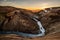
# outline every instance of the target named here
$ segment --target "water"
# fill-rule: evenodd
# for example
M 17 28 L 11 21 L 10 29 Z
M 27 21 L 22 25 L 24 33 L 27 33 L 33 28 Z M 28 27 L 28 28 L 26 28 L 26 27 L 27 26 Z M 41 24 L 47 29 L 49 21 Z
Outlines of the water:
M 8 32 L 1 32 L 0 30 L 0 34 L 15 34 L 25 37 L 31 37 L 31 38 L 35 37 L 44 36 L 45 34 L 45 30 L 42 25 L 40 21 L 39 21 L 35 18 L 32 19 L 36 21 L 40 31 L 39 30 L 39 34 L 31 34 L 20 32 L 10 32 L 12 31 Z

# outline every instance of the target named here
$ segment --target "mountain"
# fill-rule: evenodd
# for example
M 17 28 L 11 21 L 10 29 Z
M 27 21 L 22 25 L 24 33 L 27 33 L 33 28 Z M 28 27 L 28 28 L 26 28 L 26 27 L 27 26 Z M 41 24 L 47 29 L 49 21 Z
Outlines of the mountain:
M 60 30 L 58 28 L 60 28 L 59 26 L 60 26 L 60 24 L 58 27 L 57 23 L 58 25 L 60 22 L 60 7 L 52 7 L 50 8 L 45 8 L 44 10 L 40 10 L 37 14 L 36 12 L 36 15 L 39 16 L 39 20 L 43 23 L 41 24 L 46 28 L 44 29 L 49 29 L 45 32 L 51 32 L 53 31 L 53 29 L 56 31 L 56 30 Z M 55 25 L 57 26 L 52 26 Z M 56 28 L 55 30 L 54 27 L 55 28 Z M 50 31 L 48 31 L 48 30 L 49 30 Z
M 4 35 L 0 35 L 0 37 L 1 39 L 8 39 L 8 40 L 12 40 L 12 39 L 17 40 L 18 39 L 18 40 L 55 40 L 56 39 L 56 40 L 59 40 L 60 39 L 60 7 L 51 7 L 51 8 L 46 8 L 44 10 L 41 10 L 37 12 L 33 12 L 31 10 L 26 10 L 27 9 L 15 8 L 15 7 L 10 7 L 10 6 L 0 6 L 0 24 L 1 24 L 0 29 L 1 31 L 19 31 L 19 32 L 24 32 L 24 33 L 32 33 L 32 34 L 37 34 L 39 30 L 38 30 L 39 29 L 37 23 L 33 19 L 30 18 L 34 16 L 37 18 L 37 20 L 40 20 L 44 28 L 45 28 L 46 31 L 46 35 L 42 37 L 34 38 L 33 39 L 30 39 L 30 38 L 25 38 L 18 35 L 15 35 L 15 34 L 11 34 L 10 35 L 8 34 L 8 35 L 7 34 L 4 34 Z M 37 17 L 38 17 L 38 18 Z
M 29 17 L 29 16 L 33 16 L 33 12 L 29 10 L 18 8 L 7 6 L 0 6 L 0 13 L 1 17 L 0 15 L 1 19 L 0 17 L 1 23 L 1 25 L 0 30 L 7 31 L 17 31 L 22 32 L 26 33 L 24 32 L 28 33 L 38 33 L 39 30 L 37 29 L 40 29 L 36 26 L 38 26 L 36 22 Z M 32 32 L 32 31 L 33 31 L 34 32 Z
M 12 12 L 16 10 L 22 11 L 24 13 L 28 12 L 27 13 L 27 14 L 31 14 L 34 13 L 30 10 L 19 8 L 8 6 L 0 6 L 0 20 L 1 20 L 1 16 L 3 16 L 4 17 L 6 14 Z M 2 20 L 3 19 L 5 18 L 2 18 Z

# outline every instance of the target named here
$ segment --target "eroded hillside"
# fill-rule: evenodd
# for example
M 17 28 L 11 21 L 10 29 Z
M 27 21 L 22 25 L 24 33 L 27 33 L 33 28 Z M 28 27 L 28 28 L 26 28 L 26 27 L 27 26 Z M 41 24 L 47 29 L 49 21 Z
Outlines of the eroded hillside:
M 0 36 L 0 39 L 3 39 L 3 40 L 6 39 L 6 40 L 17 40 L 18 39 L 18 40 L 60 40 L 60 7 L 46 8 L 45 10 L 41 10 L 39 12 L 33 14 L 34 13 L 28 10 L 25 10 L 25 9 L 24 10 L 23 9 L 18 9 L 17 8 L 16 9 L 14 8 L 14 9 L 13 8 L 12 9 L 10 8 L 11 10 L 8 11 L 4 6 L 3 8 L 0 8 L 1 10 L 0 10 L 0 20 L 1 22 L 0 22 L 1 26 L 0 26 L 0 30 L 3 30 L 3 31 L 21 31 L 21 32 L 27 32 L 27 33 L 38 33 L 39 30 L 38 30 L 38 27 L 37 27 L 38 25 L 36 23 L 33 19 L 31 19 L 31 17 L 35 16 L 35 17 L 38 17 L 38 20 L 40 20 L 44 28 L 45 28 L 46 31 L 46 35 L 42 37 L 34 38 L 33 39 L 30 39 L 30 38 L 25 38 L 20 36 L 19 35 L 11 34 L 9 35 L 9 34 L 5 34 Z M 4 11 L 3 9 L 5 9 Z M 7 7 L 9 9 L 9 8 Z M 3 26 L 1 27 L 1 26 Z M 13 10 L 12 9 L 13 9 Z M 18 10 L 18 11 L 17 11 Z M 16 11 L 17 11 L 17 12 Z M 18 26 L 18 27 L 17 27 Z M 28 31 L 27 30 L 28 30 Z

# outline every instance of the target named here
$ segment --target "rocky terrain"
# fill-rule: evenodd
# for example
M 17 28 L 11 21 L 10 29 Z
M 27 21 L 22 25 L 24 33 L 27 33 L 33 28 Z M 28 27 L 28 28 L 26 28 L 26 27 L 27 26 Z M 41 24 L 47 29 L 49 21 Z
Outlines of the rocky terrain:
M 4 32 L 9 31 L 17 31 L 26 33 L 30 33 L 34 34 L 38 33 L 39 29 L 37 26 L 38 26 L 37 23 L 30 17 L 36 16 L 34 17 L 38 17 L 38 20 L 40 20 L 42 24 L 46 31 L 46 35 L 42 37 L 32 38 L 22 37 L 18 35 L 14 34 L 3 34 L 5 35 L 0 34 L 0 39 L 3 40 L 60 40 L 60 7 L 57 7 L 47 8 L 43 10 L 41 10 L 38 12 L 36 12 L 36 13 L 29 10 L 17 8 L 8 6 L 0 6 L 0 31 L 6 31 Z M 17 28 L 17 26 L 18 26 L 18 27 Z
M 23 9 L 19 10 L 15 9 L 17 10 L 15 10 L 11 12 L 5 13 L 7 14 L 3 17 L 5 18 L 1 24 L 2 28 L 0 29 L 3 31 L 18 31 L 22 32 L 26 33 L 24 32 L 31 33 L 38 33 L 39 29 L 38 31 L 39 28 L 36 26 L 39 26 L 35 23 L 37 22 L 35 22 L 28 16 L 32 13 L 28 11 Z M 32 32 L 33 30 L 34 32 Z M 3 8 L 3 10 L 4 10 L 4 9 Z M 9 9 L 8 8 L 8 10 L 9 10 Z M 22 12 L 22 10 L 23 10 L 23 11 Z M 5 10 L 5 12 L 6 12 L 6 11 Z M 28 13 L 29 13 L 29 14 L 28 15 Z M 36 31 L 34 31 L 34 30 L 35 30 Z

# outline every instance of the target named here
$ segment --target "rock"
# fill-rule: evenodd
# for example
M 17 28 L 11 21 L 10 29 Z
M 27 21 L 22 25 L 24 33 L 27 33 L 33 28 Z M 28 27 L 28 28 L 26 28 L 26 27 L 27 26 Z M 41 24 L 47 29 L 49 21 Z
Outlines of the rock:
M 43 26 L 45 28 L 46 31 L 46 33 L 48 36 L 45 36 L 48 39 L 48 37 L 50 38 L 51 37 L 52 38 L 53 36 L 50 36 L 54 34 L 57 33 L 56 35 L 58 34 L 58 32 L 60 32 L 60 7 L 56 9 L 56 8 L 52 8 L 51 10 L 49 9 L 46 10 L 50 12 L 44 12 L 44 10 L 41 11 L 41 10 L 39 12 L 37 12 L 36 13 L 34 12 L 34 15 L 33 12 L 24 9 L 18 9 L 17 8 L 15 9 L 13 8 L 14 10 L 10 11 L 11 8 L 10 8 L 9 11 L 7 9 L 4 10 L 4 12 L 3 12 L 3 10 L 2 11 L 3 13 L 5 13 L 2 17 L 1 20 L 3 20 L 2 22 L 3 22 L 2 25 L 0 26 L 0 30 L 3 30 L 3 31 L 19 31 L 19 32 L 24 32 L 24 33 L 32 33 L 32 34 L 38 33 L 39 30 L 38 30 L 39 28 L 37 27 L 38 25 L 36 23 L 33 19 L 31 19 L 31 16 L 37 16 L 39 21 L 40 20 Z M 59 34 L 56 38 L 59 37 L 60 38 Z M 40 37 L 39 37 L 39 40 L 40 40 Z M 44 39 L 44 37 L 42 39 Z M 38 40 L 38 38 L 36 40 Z M 0 14 L 1 14 L 1 11 Z M 55 38 L 55 36 L 54 37 Z M 3 8 L 4 9 L 4 8 Z M 7 11 L 6 11 L 7 10 Z M 7 11 L 8 11 L 8 12 Z M 60 33 L 59 33 L 60 34 Z
M 51 28 L 52 29 L 53 28 L 53 24 L 55 24 L 56 26 L 54 26 L 55 27 L 59 28 L 58 25 L 56 25 L 60 23 L 60 15 L 59 14 L 60 14 L 60 11 L 59 10 L 60 10 L 60 7 L 58 8 L 57 6 L 56 8 L 50 10 L 46 10 L 50 12 L 44 13 L 44 11 L 42 11 L 42 13 L 41 12 L 37 13 L 40 14 L 39 18 L 42 23 L 43 27 L 46 29 L 46 32 L 48 34 L 48 33 L 51 33 L 51 31 L 55 30 L 54 31 L 56 31 L 56 30 L 53 29 L 53 30 L 50 31 L 50 29 L 49 28 Z M 58 23 L 56 24 L 56 23 Z M 43 15 L 43 16 L 42 15 Z M 58 30 L 58 29 L 57 29 Z
M 13 31 L 17 32 L 18 30 L 18 32 L 31 33 L 38 33 L 39 29 L 37 23 L 29 17 L 29 16 L 18 10 L 16 10 L 12 12 L 6 14 L 5 19 L 3 22 L 2 27 L 2 31 Z

